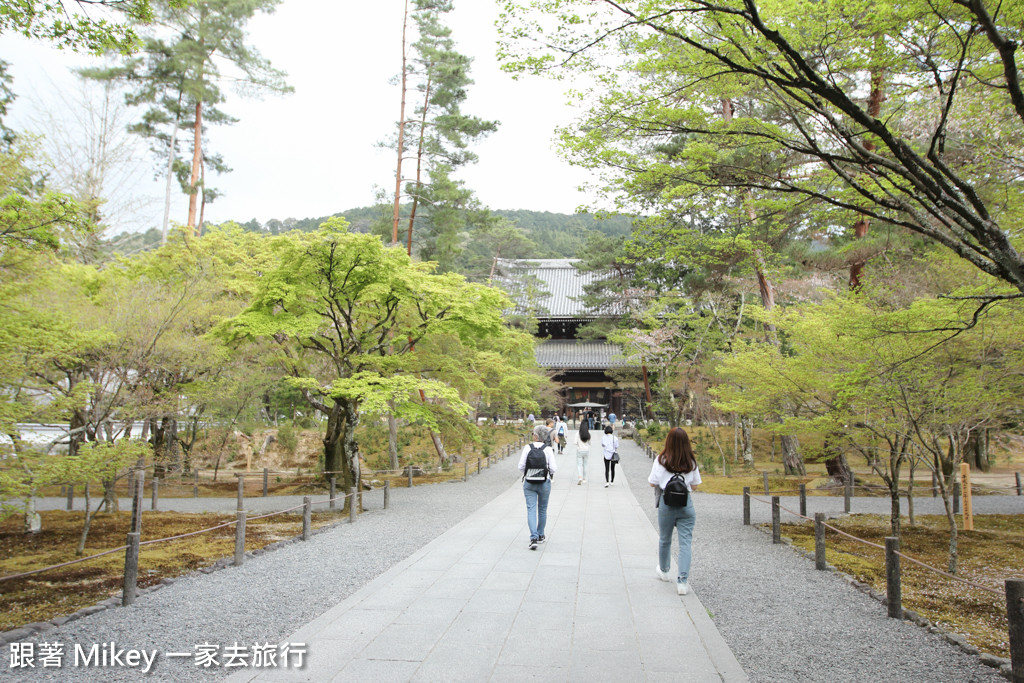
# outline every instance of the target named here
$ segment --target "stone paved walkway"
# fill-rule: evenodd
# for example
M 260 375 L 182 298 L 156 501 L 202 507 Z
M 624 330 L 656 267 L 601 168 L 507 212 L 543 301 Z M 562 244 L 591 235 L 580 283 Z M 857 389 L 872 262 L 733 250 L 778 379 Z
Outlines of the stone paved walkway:
M 622 475 L 610 489 L 595 479 L 585 486 L 577 486 L 574 464 L 565 454 L 550 499 L 546 544 L 529 551 L 524 498 L 518 482 L 471 516 L 288 637 L 285 642 L 307 644 L 307 663 L 303 670 L 245 670 L 234 675 L 230 681 L 525 681 L 744 681 L 748 679 L 695 594 L 677 597 L 674 584 L 658 581 L 654 574 L 657 535 Z M 495 466 L 515 470 L 517 458 L 508 458 Z M 623 450 L 637 449 L 634 443 L 623 441 Z

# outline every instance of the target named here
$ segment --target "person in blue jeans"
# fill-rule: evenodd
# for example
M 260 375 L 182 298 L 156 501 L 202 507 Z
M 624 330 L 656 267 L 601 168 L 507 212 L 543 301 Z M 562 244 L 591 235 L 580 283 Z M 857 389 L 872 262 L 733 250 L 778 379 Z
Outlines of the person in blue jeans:
M 702 482 L 689 437 L 685 430 L 677 427 L 668 432 L 663 450 L 654 463 L 648 480 L 652 487 L 658 487 L 660 494 L 674 474 L 681 474 L 690 493 L 685 506 L 670 506 L 658 495 L 659 554 L 656 574 L 662 581 L 670 581 L 672 531 L 676 531 L 678 538 L 678 550 L 676 583 L 678 595 L 686 595 L 689 590 L 689 573 L 692 555 L 692 536 L 695 523 L 695 510 L 692 492 Z
M 530 534 L 529 549 L 536 550 L 539 543 L 544 543 L 548 501 L 550 496 L 551 480 L 557 470 L 557 465 L 553 449 L 547 440 L 550 430 L 541 424 L 533 429 L 534 441 L 523 448 L 519 463 L 519 470 L 524 474 L 523 486 L 527 509 L 527 518 Z M 527 469 L 527 459 L 532 449 L 542 449 L 545 460 L 541 473 L 537 475 Z M 542 480 L 531 481 L 538 475 Z

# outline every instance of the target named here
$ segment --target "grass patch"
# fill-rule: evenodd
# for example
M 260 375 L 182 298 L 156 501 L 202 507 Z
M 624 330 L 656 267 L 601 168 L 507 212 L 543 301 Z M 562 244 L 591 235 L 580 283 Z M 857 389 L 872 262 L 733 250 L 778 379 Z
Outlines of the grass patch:
M 97 559 L 0 584 L 0 631 L 68 614 L 121 593 L 125 553 L 117 552 Z M 81 532 L 83 512 L 42 511 L 43 531 L 31 536 L 21 532 L 21 517 L 15 516 L 0 523 L 0 575 L 16 574 L 76 559 L 74 552 Z M 158 583 L 161 579 L 178 576 L 212 564 L 217 559 L 234 555 L 234 526 L 178 540 L 141 547 L 138 584 L 142 588 Z M 142 540 L 156 539 L 200 530 L 236 519 L 234 514 L 194 514 L 146 511 L 143 516 Z M 246 549 L 251 550 L 301 534 L 301 515 L 282 515 L 248 522 L 246 528 Z M 117 513 L 99 513 L 94 517 L 85 556 L 124 544 L 130 521 L 130 511 Z M 313 527 L 320 527 L 339 519 L 341 513 L 313 512 Z
M 1008 629 L 1005 597 L 979 590 L 924 569 L 904 560 L 901 564 L 902 605 L 948 630 L 961 634 L 981 651 L 1009 658 Z M 1024 515 L 975 515 L 976 530 L 959 534 L 959 576 L 974 583 L 1002 590 L 1006 578 L 1021 577 L 1024 564 Z M 827 562 L 884 594 L 886 589 L 884 551 L 828 531 L 826 539 Z M 905 523 L 902 528 L 901 551 L 929 565 L 943 570 L 947 567 L 949 539 L 947 521 L 944 516 L 923 515 L 917 517 L 917 524 L 912 527 Z M 880 545 L 890 532 L 888 516 L 858 514 L 828 522 L 845 532 Z M 814 529 L 812 523 L 782 524 L 783 534 L 792 539 L 794 545 L 814 553 Z

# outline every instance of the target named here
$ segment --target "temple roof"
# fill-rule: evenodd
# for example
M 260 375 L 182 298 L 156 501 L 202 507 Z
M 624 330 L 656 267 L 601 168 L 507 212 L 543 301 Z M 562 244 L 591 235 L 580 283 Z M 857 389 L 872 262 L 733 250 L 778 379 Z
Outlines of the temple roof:
M 541 319 L 562 318 L 575 318 L 580 319 L 612 316 L 614 312 L 587 308 L 581 300 L 584 294 L 584 286 L 602 278 L 605 274 L 579 271 L 573 265 L 579 259 L 497 259 L 494 281 L 507 291 L 516 304 L 512 314 L 532 314 Z
M 537 362 L 541 367 L 549 369 L 586 369 L 603 370 L 611 368 L 628 367 L 634 365 L 621 356 L 621 349 L 618 345 L 602 341 L 550 340 L 539 343 L 535 350 Z

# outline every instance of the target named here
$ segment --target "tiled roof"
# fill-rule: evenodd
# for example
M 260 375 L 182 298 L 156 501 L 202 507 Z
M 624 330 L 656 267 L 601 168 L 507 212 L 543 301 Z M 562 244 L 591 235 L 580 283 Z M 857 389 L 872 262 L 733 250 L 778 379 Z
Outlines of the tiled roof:
M 535 350 L 537 362 L 541 367 L 551 369 L 604 369 L 633 366 L 621 354 L 621 348 L 617 345 L 601 341 L 549 340 L 539 343 Z
M 533 312 L 538 318 L 571 318 L 604 317 L 612 313 L 588 309 L 580 299 L 584 294 L 584 286 L 602 278 L 602 273 L 579 272 L 573 265 L 578 259 L 497 259 L 495 281 L 507 291 L 516 303 L 513 313 L 522 314 Z

